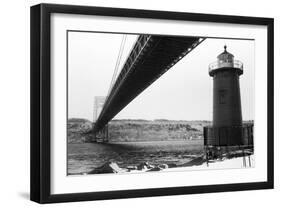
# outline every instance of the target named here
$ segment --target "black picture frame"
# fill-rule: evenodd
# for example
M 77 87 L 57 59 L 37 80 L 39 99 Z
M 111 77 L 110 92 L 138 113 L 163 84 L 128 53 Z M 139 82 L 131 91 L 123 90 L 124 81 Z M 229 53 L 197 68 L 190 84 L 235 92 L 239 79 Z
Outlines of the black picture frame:
M 274 19 L 268 18 L 205 14 L 193 13 L 187 13 L 160 11 L 97 7 L 48 4 L 40 4 L 31 7 L 31 37 L 30 35 L 31 49 L 30 59 L 31 65 L 31 146 L 30 159 L 31 165 L 30 184 L 31 200 L 40 203 L 46 203 L 95 200 L 128 198 L 154 196 L 159 196 L 187 194 L 234 191 L 264 189 L 272 189 L 274 186 L 274 157 L 273 134 L 274 109 L 273 103 L 274 87 L 274 73 L 273 69 L 274 55 Z M 262 25 L 267 26 L 267 42 L 268 40 L 267 55 L 268 62 L 267 69 L 267 95 L 268 113 L 267 122 L 267 181 L 263 182 L 255 182 L 232 184 L 211 185 L 178 187 L 161 188 L 130 190 L 65 194 L 51 194 L 50 191 L 50 153 L 51 145 L 50 140 L 51 118 L 50 109 L 51 97 L 50 82 L 51 78 L 50 69 L 50 29 L 50 15 L 53 13 L 59 13 L 123 17 L 146 18 L 168 20 L 179 20 L 183 21 L 228 23 L 254 25 Z

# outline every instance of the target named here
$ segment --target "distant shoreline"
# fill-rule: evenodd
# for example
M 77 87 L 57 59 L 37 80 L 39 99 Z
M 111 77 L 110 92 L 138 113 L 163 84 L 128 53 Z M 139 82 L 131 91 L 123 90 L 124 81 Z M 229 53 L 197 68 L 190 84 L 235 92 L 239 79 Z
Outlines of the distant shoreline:
M 203 139 L 203 127 L 208 125 L 211 123 L 208 121 L 173 121 L 158 119 L 154 121 L 142 120 L 127 120 L 114 120 L 108 123 L 108 133 L 109 141 L 114 142 L 122 142 L 157 141 L 187 140 L 199 139 Z M 90 142 L 95 139 L 95 135 L 91 132 L 94 125 L 95 124 L 87 120 L 81 119 L 69 119 L 67 125 L 67 129 L 68 143 L 73 143 Z
M 101 142 L 93 142 L 91 143 L 98 144 L 105 144 L 103 145 L 110 144 L 118 144 L 135 143 L 147 143 L 151 142 L 149 143 L 158 142 L 156 143 L 161 142 L 203 142 L 203 139 L 186 140 L 183 140 L 179 139 L 177 140 L 150 140 L 140 141 L 142 140 L 134 141 L 115 141 L 103 142 L 105 143 Z M 68 143 L 71 144 L 88 144 L 86 143 Z
M 118 142 L 133 142 L 156 141 L 172 141 L 177 140 L 181 141 L 188 140 L 203 140 L 203 127 L 211 125 L 211 122 L 206 120 L 197 120 L 193 121 L 179 120 L 155 119 L 156 120 L 133 119 L 122 119 L 120 120 L 113 120 L 108 123 L 108 133 L 109 141 L 113 143 Z M 77 118 L 70 118 L 67 123 L 67 137 L 68 143 L 82 143 L 91 142 L 95 140 L 94 135 L 92 131 L 94 124 L 90 121 L 85 119 Z M 244 123 L 250 123 L 254 121 L 244 121 Z

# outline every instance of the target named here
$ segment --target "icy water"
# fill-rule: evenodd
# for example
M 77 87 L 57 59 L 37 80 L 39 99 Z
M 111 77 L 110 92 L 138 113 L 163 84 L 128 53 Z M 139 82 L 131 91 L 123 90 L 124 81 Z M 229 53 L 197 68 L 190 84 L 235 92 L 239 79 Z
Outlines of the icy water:
M 90 143 L 72 144 L 68 144 L 68 164 L 67 169 L 69 175 L 86 173 L 97 167 L 98 167 L 109 161 L 116 162 L 121 167 L 125 167 L 139 164 L 142 162 L 147 162 L 154 165 L 163 164 L 175 164 L 180 165 L 189 162 L 193 158 L 203 153 L 203 140 L 186 140 L 182 141 L 177 141 L 135 142 L 101 143 Z

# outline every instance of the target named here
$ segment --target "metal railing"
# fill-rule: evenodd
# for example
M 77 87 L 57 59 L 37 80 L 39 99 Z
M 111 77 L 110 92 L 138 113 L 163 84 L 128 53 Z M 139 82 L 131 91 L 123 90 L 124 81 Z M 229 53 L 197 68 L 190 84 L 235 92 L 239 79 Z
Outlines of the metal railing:
M 253 145 L 254 128 L 254 124 L 244 124 L 241 126 L 228 126 L 220 127 L 206 126 L 203 128 L 204 140 L 204 145 L 221 146 L 243 145 Z
M 242 62 L 238 60 L 233 60 L 235 61 L 227 62 L 222 62 L 216 61 L 210 64 L 209 65 L 209 72 L 213 72 L 211 71 L 222 68 L 234 68 L 239 69 L 243 71 L 243 64 Z

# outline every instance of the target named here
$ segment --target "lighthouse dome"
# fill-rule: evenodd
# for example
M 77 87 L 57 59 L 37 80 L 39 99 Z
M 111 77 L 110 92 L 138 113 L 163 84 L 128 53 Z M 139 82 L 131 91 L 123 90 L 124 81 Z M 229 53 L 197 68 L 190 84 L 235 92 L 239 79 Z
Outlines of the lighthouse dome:
M 226 62 L 230 63 L 233 62 L 234 56 L 235 55 L 233 55 L 226 50 L 227 46 L 225 44 L 224 48 L 224 52 L 222 52 L 219 56 L 218 54 L 217 58 L 220 63 Z
M 224 70 L 231 70 L 238 71 L 239 76 L 240 75 L 243 74 L 243 64 L 242 62 L 238 60 L 234 60 L 234 55 L 233 55 L 226 50 L 227 46 L 225 44 L 224 49 L 224 51 L 220 54 L 217 56 L 217 60 L 209 65 L 209 72 L 210 76 L 213 76 L 216 72 Z

